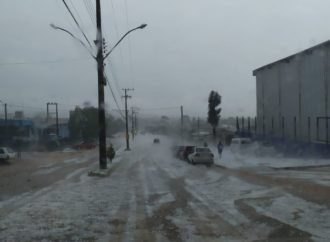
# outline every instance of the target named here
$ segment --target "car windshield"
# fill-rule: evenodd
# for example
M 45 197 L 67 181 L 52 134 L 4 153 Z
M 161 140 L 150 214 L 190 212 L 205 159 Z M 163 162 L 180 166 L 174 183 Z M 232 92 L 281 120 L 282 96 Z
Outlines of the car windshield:
M 0 241 L 128 241 L 147 242 L 218 241 L 277 242 L 281 241 L 330 242 L 330 0 L 0 0 Z

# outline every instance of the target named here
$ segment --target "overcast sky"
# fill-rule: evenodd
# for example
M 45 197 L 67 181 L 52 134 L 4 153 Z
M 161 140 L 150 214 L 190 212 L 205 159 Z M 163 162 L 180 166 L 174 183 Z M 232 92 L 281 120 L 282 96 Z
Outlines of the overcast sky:
M 162 109 L 158 112 L 156 108 L 184 106 L 185 114 L 193 116 L 206 116 L 208 95 L 211 90 L 218 91 L 222 97 L 222 116 L 255 115 L 256 103 L 255 79 L 252 75 L 253 69 L 330 39 L 330 1 L 324 0 L 154 0 L 126 0 L 127 8 L 124 0 L 102 0 L 103 28 L 109 48 L 129 29 L 144 23 L 148 24 L 148 28 L 132 33 L 111 55 L 111 65 L 107 64 L 107 73 L 119 104 L 123 108 L 121 88 L 134 88 L 129 104 L 141 108 L 141 113 L 163 113 L 171 116 L 179 114 L 179 109 Z M 9 112 L 23 108 L 13 106 L 29 106 L 23 110 L 27 112 L 45 111 L 47 101 L 58 102 L 62 117 L 67 115 L 69 109 L 86 101 L 97 104 L 97 77 L 95 60 L 91 59 L 87 51 L 65 33 L 51 29 L 48 24 L 53 23 L 69 30 L 81 38 L 79 31 L 63 5 L 62 0 L 0 0 L 0 100 L 9 104 Z M 95 28 L 84 4 L 95 0 L 66 0 L 73 11 L 90 40 L 95 39 Z M 117 109 L 107 86 L 106 88 L 106 100 L 109 110 Z M 53 64 L 48 61 L 59 61 Z M 12 64 L 23 62 L 27 64 Z

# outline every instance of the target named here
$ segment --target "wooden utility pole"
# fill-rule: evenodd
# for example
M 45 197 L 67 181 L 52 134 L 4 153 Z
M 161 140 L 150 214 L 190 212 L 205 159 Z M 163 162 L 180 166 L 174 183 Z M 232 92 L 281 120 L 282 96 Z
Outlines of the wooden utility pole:
M 97 32 L 96 41 L 95 41 L 97 48 L 97 56 L 96 56 L 98 71 L 98 110 L 99 132 L 99 165 L 100 169 L 107 169 L 106 148 L 106 136 L 105 113 L 104 90 L 104 85 L 106 85 L 104 78 L 104 69 L 103 46 L 102 28 L 101 11 L 101 5 L 100 0 L 96 0 L 96 12 Z
M 59 136 L 59 126 L 58 111 L 58 103 L 55 103 L 56 109 L 56 132 L 58 138 Z
M 5 118 L 5 139 L 7 143 L 8 133 L 9 135 L 8 130 L 8 120 L 7 107 L 7 103 L 4 104 Z
M 125 98 L 125 113 L 126 129 L 126 151 L 129 151 L 130 150 L 129 143 L 129 137 L 128 120 L 128 116 L 127 99 L 132 97 L 128 95 L 127 94 L 128 91 L 133 91 L 134 89 L 127 88 L 123 88 L 123 89 L 125 93 L 126 94 L 122 97 Z
M 46 119 L 47 123 L 48 125 L 49 117 L 49 103 L 47 103 L 47 121 Z
M 180 108 L 181 112 L 181 139 L 183 139 L 183 108 L 182 104 Z

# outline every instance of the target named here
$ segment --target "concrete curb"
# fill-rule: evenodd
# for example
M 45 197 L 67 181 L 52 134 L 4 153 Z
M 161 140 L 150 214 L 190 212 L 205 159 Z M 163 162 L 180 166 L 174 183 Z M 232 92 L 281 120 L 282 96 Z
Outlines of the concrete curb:
M 102 169 L 98 168 L 94 170 L 88 171 L 88 176 L 93 177 L 107 177 L 117 168 L 118 164 L 118 163 L 113 165 L 112 166 L 107 168 L 108 169 Z

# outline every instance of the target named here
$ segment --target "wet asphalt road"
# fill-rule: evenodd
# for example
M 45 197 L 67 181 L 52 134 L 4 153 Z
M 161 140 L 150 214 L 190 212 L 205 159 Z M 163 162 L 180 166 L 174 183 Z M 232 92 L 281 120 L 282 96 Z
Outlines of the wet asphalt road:
M 312 226 L 303 225 L 304 216 L 319 216 L 326 211 L 329 202 L 326 193 L 315 199 L 315 188 L 327 193 L 327 187 L 306 182 L 301 185 L 296 180 L 289 177 L 277 178 L 271 174 L 259 174 L 253 171 L 230 170 L 218 167 L 193 166 L 170 155 L 170 144 L 154 145 L 141 139 L 135 143 L 131 152 L 124 152 L 116 162 L 112 164 L 109 176 L 102 178 L 87 176 L 87 170 L 97 159 L 93 153 L 79 154 L 80 159 L 85 156 L 86 162 L 70 164 L 70 168 L 51 170 L 47 175 L 63 169 L 62 175 L 55 176 L 62 182 L 53 182 L 45 185 L 47 189 L 42 192 L 37 192 L 32 189 L 29 194 L 20 199 L 15 199 L 15 193 L 11 195 L 12 202 L 0 204 L 0 240 L 9 241 L 33 241 L 37 240 L 54 241 L 327 241 L 326 225 L 320 220 L 313 226 L 319 229 L 314 231 Z M 291 214 L 289 218 L 266 212 L 272 210 L 274 205 L 279 203 L 284 214 Z M 308 211 L 304 211 L 301 204 L 306 202 Z M 35 177 L 46 175 L 35 171 L 34 171 Z M 62 161 L 58 166 L 65 166 L 68 164 Z M 297 204 L 286 202 L 298 200 Z M 80 171 L 73 173 L 76 168 Z M 318 206 L 326 210 L 320 210 Z

